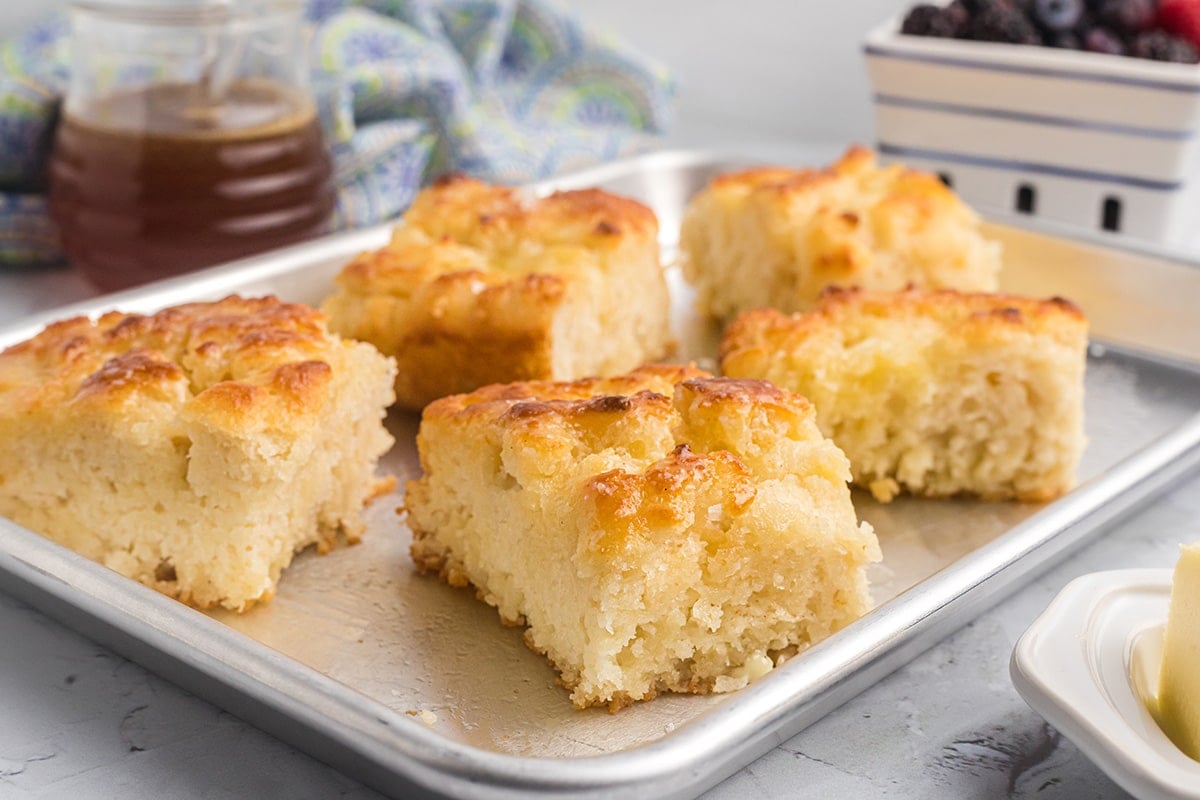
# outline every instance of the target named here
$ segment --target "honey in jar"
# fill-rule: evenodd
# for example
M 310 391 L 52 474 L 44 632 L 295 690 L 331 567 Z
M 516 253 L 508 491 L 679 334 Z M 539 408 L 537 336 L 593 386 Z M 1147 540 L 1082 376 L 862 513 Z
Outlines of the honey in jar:
M 298 12 L 278 3 L 216 4 L 201 1 L 194 5 L 116 13 L 94 3 L 73 9 L 75 55 L 72 78 L 49 166 L 50 212 L 58 228 L 63 252 L 93 283 L 105 290 L 124 288 L 311 238 L 327 230 L 334 204 L 331 168 L 305 72 L 296 66 Z

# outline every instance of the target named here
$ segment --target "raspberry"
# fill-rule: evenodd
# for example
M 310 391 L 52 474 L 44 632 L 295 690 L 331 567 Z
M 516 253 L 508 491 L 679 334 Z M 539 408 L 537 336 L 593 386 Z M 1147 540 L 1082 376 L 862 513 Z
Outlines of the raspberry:
M 1200 0 L 1160 0 L 1158 15 L 1158 25 L 1168 32 L 1184 39 L 1195 47 L 1200 47 Z
M 1197 51 L 1188 41 L 1159 30 L 1154 30 L 1139 34 L 1133 41 L 1130 50 L 1130 55 L 1137 57 L 1169 62 L 1193 64 L 1200 61 Z

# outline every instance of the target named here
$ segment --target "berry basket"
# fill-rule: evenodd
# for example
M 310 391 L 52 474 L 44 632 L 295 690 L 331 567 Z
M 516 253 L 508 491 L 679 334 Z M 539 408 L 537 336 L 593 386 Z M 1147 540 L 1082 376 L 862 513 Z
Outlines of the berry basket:
M 877 146 L 882 155 L 941 175 L 967 202 L 984 212 L 1030 215 L 1082 228 L 1172 245 L 1195 244 L 1200 237 L 1200 66 L 1027 45 L 912 36 L 900 33 L 899 17 L 869 32 L 863 48 L 874 93 Z

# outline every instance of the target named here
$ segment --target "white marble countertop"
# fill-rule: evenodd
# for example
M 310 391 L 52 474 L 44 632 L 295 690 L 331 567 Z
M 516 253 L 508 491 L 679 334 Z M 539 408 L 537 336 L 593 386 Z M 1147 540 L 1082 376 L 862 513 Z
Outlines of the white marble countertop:
M 1118 798 L 1126 795 L 1022 701 L 1007 676 L 1010 652 L 1019 634 L 1071 578 L 1100 569 L 1173 566 L 1178 543 L 1200 539 L 1200 476 L 1193 476 L 1119 524 L 886 679 L 710 791 L 706 798 L 883 797 L 942 798 Z M 118 797 L 201 798 L 375 798 L 376 792 L 96 644 L 0 592 L 0 798 L 113 798 Z M 92 295 L 92 291 L 68 269 L 26 273 L 0 272 L 0 325 L 12 323 L 28 313 Z

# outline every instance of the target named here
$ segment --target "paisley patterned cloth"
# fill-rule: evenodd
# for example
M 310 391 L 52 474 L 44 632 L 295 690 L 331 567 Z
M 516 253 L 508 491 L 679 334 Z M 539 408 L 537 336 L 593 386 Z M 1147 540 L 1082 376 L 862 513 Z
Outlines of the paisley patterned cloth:
M 502 183 L 526 182 L 644 148 L 669 126 L 675 84 L 666 70 L 611 39 L 600 36 L 547 0 L 306 0 L 306 12 L 314 27 L 311 58 L 322 120 L 334 157 L 338 204 L 334 227 L 357 227 L 394 217 L 407 207 L 423 181 L 444 171 L 459 170 Z M 44 168 L 52 142 L 59 101 L 67 83 L 67 22 L 62 15 L 49 18 L 20 36 L 0 44 L 0 266 L 21 267 L 60 262 L 55 233 L 45 211 Z

